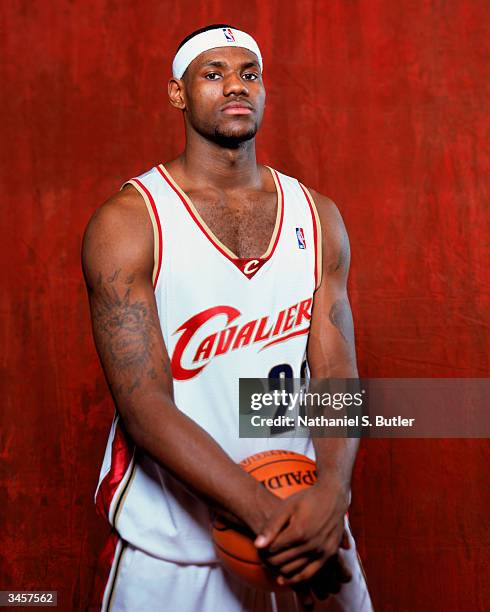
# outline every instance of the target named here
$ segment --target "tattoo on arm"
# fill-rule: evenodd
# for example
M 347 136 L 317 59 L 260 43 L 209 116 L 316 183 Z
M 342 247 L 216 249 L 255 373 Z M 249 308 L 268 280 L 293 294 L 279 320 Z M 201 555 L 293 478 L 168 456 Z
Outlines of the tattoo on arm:
M 329 318 L 331 322 L 337 329 L 347 343 L 353 343 L 354 338 L 353 329 L 353 321 L 349 303 L 347 299 L 342 298 L 335 301 L 330 310 L 329 314 Z
M 120 279 L 121 270 L 116 270 L 106 280 L 99 274 L 95 295 L 92 299 L 92 316 L 97 345 L 105 368 L 111 375 L 111 379 L 118 381 L 112 388 L 116 395 L 131 395 L 140 385 L 145 376 L 151 379 L 156 378 L 157 374 L 152 363 L 152 352 L 160 332 L 159 319 L 144 301 L 130 300 L 134 276 L 130 275 L 124 280 Z

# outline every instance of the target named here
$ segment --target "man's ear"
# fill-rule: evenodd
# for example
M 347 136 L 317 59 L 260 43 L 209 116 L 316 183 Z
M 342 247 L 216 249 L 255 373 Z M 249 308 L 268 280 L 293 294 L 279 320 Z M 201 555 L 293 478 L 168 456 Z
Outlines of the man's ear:
M 184 83 L 182 79 L 171 78 L 168 83 L 168 94 L 170 102 L 174 107 L 183 110 L 185 109 L 184 88 Z

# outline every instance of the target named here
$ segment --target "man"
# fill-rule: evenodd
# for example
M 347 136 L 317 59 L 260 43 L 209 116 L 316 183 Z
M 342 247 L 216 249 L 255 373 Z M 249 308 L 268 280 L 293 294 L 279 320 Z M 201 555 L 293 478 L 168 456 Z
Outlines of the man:
M 245 439 L 238 438 L 238 381 L 240 377 L 300 377 L 306 353 L 311 374 L 317 377 L 357 377 L 352 319 L 346 289 L 350 253 L 345 229 L 334 203 L 279 172 L 256 164 L 255 135 L 262 119 L 265 100 L 260 49 L 251 36 L 222 23 L 193 33 L 182 42 L 175 57 L 168 91 L 171 104 L 184 114 L 186 150 L 177 158 L 130 181 L 95 213 L 87 228 L 82 252 L 97 349 L 117 407 L 96 493 L 96 503 L 114 528 L 100 558 L 94 604 L 104 610 L 237 611 L 295 610 L 315 604 L 317 609 L 371 610 L 370 601 L 345 517 L 350 499 L 350 478 L 357 447 L 356 440 L 291 438 Z M 250 588 L 223 570 L 216 557 L 208 529 L 210 508 L 246 525 L 257 535 L 255 542 L 280 583 L 293 587 L 276 596 Z M 236 465 L 242 458 L 266 449 L 290 449 L 317 459 L 318 481 L 313 487 L 282 502 Z M 320 603 L 318 598 L 341 591 Z

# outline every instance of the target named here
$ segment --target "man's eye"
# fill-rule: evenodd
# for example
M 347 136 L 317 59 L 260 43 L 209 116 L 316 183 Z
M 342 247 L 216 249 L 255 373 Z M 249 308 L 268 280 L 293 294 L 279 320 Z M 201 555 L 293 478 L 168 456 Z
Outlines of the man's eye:
M 213 72 L 205 75 L 205 78 L 209 80 L 216 80 L 220 77 L 219 73 Z
M 245 73 L 244 72 L 243 77 L 245 80 L 256 80 L 258 79 L 258 75 L 255 73 Z

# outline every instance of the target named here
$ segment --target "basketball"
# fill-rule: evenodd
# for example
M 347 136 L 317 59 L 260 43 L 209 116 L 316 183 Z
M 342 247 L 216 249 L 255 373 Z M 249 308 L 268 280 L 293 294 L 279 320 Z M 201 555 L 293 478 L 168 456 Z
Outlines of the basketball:
M 278 585 L 272 572 L 263 567 L 254 543 L 255 535 L 248 529 L 230 525 L 223 520 L 219 519 L 213 521 L 212 535 L 216 550 L 225 567 L 250 585 L 263 590 L 272 591 L 286 590 L 288 587 Z M 306 456 L 291 451 L 279 450 L 271 450 L 258 453 L 246 458 L 240 462 L 241 467 L 259 481 L 271 492 L 283 499 L 314 484 L 317 478 L 315 462 Z

